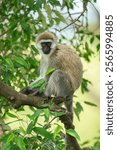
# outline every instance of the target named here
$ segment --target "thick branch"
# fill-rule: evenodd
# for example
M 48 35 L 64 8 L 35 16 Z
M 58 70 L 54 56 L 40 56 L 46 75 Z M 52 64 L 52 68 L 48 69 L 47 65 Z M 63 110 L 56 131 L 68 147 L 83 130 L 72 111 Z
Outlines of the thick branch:
M 43 106 L 41 105 L 47 104 L 49 101 L 47 97 L 40 97 L 28 95 L 25 95 L 16 91 L 11 87 L 5 84 L 1 81 L 0 82 L 0 96 L 2 96 L 6 98 L 8 100 L 13 104 L 13 107 L 17 108 L 21 106 L 22 105 L 26 105 L 33 106 L 37 108 L 39 108 Z M 58 103 L 60 103 L 64 101 L 61 97 L 61 99 L 56 100 L 52 100 L 57 104 Z
M 6 98 L 8 100 L 13 104 L 13 107 L 17 108 L 21 106 L 22 105 L 26 105 L 33 106 L 37 108 L 42 108 L 44 104 L 48 104 L 50 100 L 49 101 L 47 97 L 40 97 L 28 95 L 25 95 L 16 91 L 11 87 L 5 84 L 1 81 L 0 82 L 0 96 L 2 96 Z M 65 127 L 65 129 L 74 129 L 74 126 L 69 116 L 70 116 L 70 113 L 63 109 L 60 109 L 60 111 L 62 111 L 66 113 L 60 117 L 60 119 L 64 125 Z M 66 134 L 66 143 L 70 143 L 67 146 L 69 147 L 70 145 L 70 150 L 81 150 L 81 149 L 77 141 L 74 137 L 69 135 L 70 134 Z M 52 101 L 56 104 L 58 104 L 65 101 L 64 100 L 63 98 L 56 98 Z M 55 108 L 59 111 L 59 106 L 55 105 Z M 0 126 L 0 130 L 2 131 L 1 128 Z M 0 133 L 2 134 L 2 132 Z
M 66 142 L 67 146 L 66 144 L 66 150 L 68 149 L 73 150 L 81 150 L 81 149 L 76 139 L 77 138 L 73 138 L 75 137 L 69 135 L 69 134 L 66 133 Z M 69 129 L 74 129 L 75 128 L 69 116 L 70 116 L 70 113 L 68 112 L 69 113 L 65 113 L 65 115 L 60 116 L 60 119 L 62 123 L 63 123 L 66 130 Z
M 43 98 L 31 96 L 29 96 L 19 93 L 16 91 L 11 87 L 7 85 L 5 85 L 1 80 L 0 82 L 0 95 L 4 97 L 10 101 L 13 105 L 15 108 L 16 106 L 16 108 L 21 106 L 22 105 L 27 105 L 37 107 L 41 106 L 44 102 L 45 99 Z

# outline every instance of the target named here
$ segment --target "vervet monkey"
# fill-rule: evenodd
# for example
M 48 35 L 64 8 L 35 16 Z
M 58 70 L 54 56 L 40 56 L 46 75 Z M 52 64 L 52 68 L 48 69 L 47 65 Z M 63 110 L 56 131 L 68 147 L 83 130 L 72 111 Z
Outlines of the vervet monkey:
M 45 96 L 50 97 L 52 96 L 50 95 L 55 95 L 55 97 L 62 97 L 66 99 L 66 100 L 65 104 L 68 111 L 71 112 L 71 120 L 73 120 L 73 114 L 72 105 L 73 93 L 74 93 L 76 89 L 78 89 L 81 83 L 83 71 L 82 70 L 82 64 L 80 59 L 78 55 L 72 48 L 64 44 L 61 44 L 57 43 L 57 39 L 56 39 L 55 35 L 49 32 L 44 32 L 40 34 L 39 34 L 37 38 L 36 44 L 38 49 L 39 49 L 41 55 L 40 68 L 40 76 L 32 83 L 29 85 L 31 86 L 39 80 L 39 79 L 44 78 L 47 83 L 47 84 L 46 88 L 44 92 Z M 52 69 L 50 68 L 55 68 L 55 70 L 51 75 L 47 76 L 46 75 L 47 70 Z

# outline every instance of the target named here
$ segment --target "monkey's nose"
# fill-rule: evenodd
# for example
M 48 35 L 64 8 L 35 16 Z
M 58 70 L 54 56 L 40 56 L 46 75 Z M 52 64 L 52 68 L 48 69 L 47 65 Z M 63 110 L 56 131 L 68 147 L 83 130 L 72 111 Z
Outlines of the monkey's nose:
M 43 53 L 45 54 L 49 54 L 50 52 L 50 48 L 46 46 L 43 48 Z

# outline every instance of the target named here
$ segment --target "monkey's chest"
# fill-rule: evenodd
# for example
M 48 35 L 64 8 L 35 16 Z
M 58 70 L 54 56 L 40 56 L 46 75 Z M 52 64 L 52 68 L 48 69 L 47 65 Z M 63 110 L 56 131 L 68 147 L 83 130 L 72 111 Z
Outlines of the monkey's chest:
M 47 65 L 46 67 L 41 68 L 40 71 L 40 77 L 45 79 L 46 77 L 46 73 L 48 69 Z
M 43 62 L 40 68 L 40 78 L 44 78 L 45 80 L 46 76 L 46 73 L 49 67 L 48 61 L 47 60 L 44 64 Z

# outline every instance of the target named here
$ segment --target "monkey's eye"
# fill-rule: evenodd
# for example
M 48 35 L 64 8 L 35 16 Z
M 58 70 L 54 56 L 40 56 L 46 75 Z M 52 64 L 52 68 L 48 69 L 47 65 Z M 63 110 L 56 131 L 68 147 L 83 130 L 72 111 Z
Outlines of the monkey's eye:
M 46 47 L 51 47 L 51 42 L 42 42 L 41 45 L 43 47 L 48 46 Z
M 41 44 L 42 47 L 46 46 L 46 43 L 44 42 L 42 43 Z
M 46 42 L 47 44 L 47 46 L 51 47 L 52 42 L 51 44 L 51 42 Z

